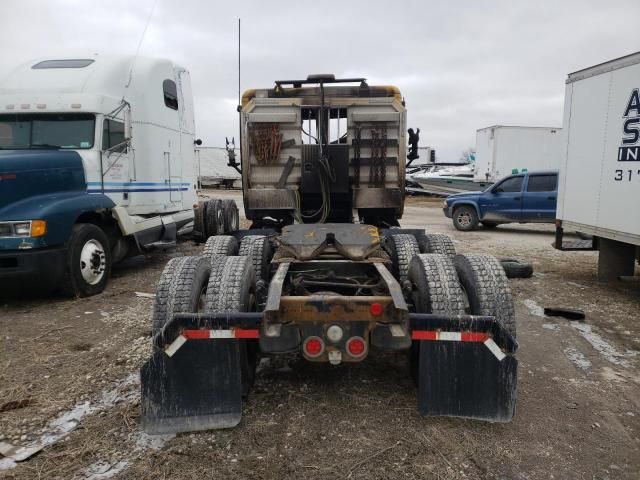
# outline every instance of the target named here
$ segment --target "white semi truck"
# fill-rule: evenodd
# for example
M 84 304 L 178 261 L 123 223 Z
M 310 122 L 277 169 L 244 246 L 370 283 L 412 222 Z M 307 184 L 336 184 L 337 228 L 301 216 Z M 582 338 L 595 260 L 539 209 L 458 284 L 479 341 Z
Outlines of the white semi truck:
M 547 127 L 532 127 L 495 125 L 477 130 L 476 137 L 476 156 L 474 172 L 474 182 L 494 182 L 505 176 L 515 173 L 514 170 L 555 170 L 559 168 L 561 151 L 561 128 Z
M 633 275 L 640 244 L 640 52 L 569 74 L 566 83 L 563 144 L 558 196 L 555 247 L 563 250 L 590 249 L 599 250 L 598 277 L 603 280 Z M 563 241 L 563 233 L 566 229 L 579 231 L 592 236 L 594 241 L 578 242 Z
M 25 63 L 0 82 L 0 282 L 14 284 L 19 279 L 47 280 L 68 294 L 83 296 L 99 293 L 105 287 L 112 263 L 134 253 L 175 245 L 178 230 L 196 219 L 195 229 L 202 238 L 215 233 L 224 222 L 222 205 L 218 201 L 206 215 L 206 204 L 198 206 L 196 190 L 196 169 L 194 127 L 193 101 L 188 71 L 168 60 L 133 57 L 93 56 L 78 58 L 42 59 Z

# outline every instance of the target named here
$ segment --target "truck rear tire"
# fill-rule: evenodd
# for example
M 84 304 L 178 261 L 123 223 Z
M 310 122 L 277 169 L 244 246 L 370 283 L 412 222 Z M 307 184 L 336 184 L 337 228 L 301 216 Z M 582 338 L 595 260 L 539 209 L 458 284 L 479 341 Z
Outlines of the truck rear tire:
M 218 257 L 212 263 L 210 279 L 207 288 L 205 307 L 205 313 L 246 312 L 255 311 L 256 307 L 255 282 L 255 274 L 251 259 L 243 256 L 235 257 Z M 242 393 L 246 398 L 254 382 L 257 362 L 258 344 L 257 340 L 238 340 L 240 348 L 241 364 Z
M 452 257 L 456 255 L 455 247 L 452 240 L 448 235 L 439 233 L 432 234 L 426 234 L 425 237 L 426 251 L 422 253 L 441 254 L 448 255 Z
M 221 235 L 225 233 L 224 224 L 224 218 L 222 205 L 222 201 L 217 199 L 211 199 L 206 202 L 206 213 L 205 220 L 206 238 L 217 235 Z
M 414 235 L 408 234 L 397 234 L 386 237 L 385 247 L 392 261 L 392 273 L 401 285 L 407 280 L 410 264 L 413 257 L 420 254 L 418 243 Z
M 410 265 L 408 278 L 411 284 L 411 300 L 413 304 L 413 311 L 417 313 L 432 313 L 450 315 L 459 315 L 464 313 L 464 295 L 459 282 L 453 260 L 450 256 L 441 254 L 421 254 L 413 257 Z M 414 382 L 418 384 L 419 342 L 413 340 L 410 353 L 410 372 Z
M 217 236 L 209 237 L 204 245 L 203 256 L 207 258 L 211 261 L 218 256 L 233 256 L 238 254 L 238 242 L 235 237 L 226 235 L 219 235 Z
M 235 201 L 230 199 L 222 200 L 222 204 L 224 221 L 224 230 L 226 233 L 238 231 L 239 227 L 239 213 L 238 208 Z
M 478 224 L 478 216 L 474 207 L 467 205 L 462 205 L 454 209 L 452 217 L 454 227 L 458 230 L 463 231 L 471 231 L 477 228 Z
M 470 314 L 492 316 L 516 339 L 516 323 L 512 295 L 508 279 L 500 262 L 494 257 L 490 255 L 472 254 L 468 255 L 457 255 L 454 260 L 458 276 L 468 300 Z
M 106 287 L 111 269 L 111 253 L 107 236 L 101 228 L 93 224 L 85 223 L 80 223 L 73 226 L 72 233 L 68 243 L 68 249 L 64 275 L 60 289 L 62 293 L 68 296 L 87 297 L 101 293 Z
M 205 294 L 211 270 L 209 258 L 188 256 L 171 259 L 164 268 L 157 286 L 152 319 L 152 332 L 154 336 L 161 331 L 164 326 L 174 313 L 195 313 L 203 311 L 205 303 Z
M 256 282 L 263 280 L 268 283 L 269 263 L 271 259 L 271 248 L 268 237 L 261 235 L 249 235 L 242 238 L 238 252 L 238 256 L 243 256 L 250 257 L 254 269 Z
M 205 224 L 205 218 L 206 202 L 200 201 L 197 206 L 194 210 L 194 219 L 193 236 L 195 240 L 199 242 L 203 242 L 206 240 L 207 236 Z

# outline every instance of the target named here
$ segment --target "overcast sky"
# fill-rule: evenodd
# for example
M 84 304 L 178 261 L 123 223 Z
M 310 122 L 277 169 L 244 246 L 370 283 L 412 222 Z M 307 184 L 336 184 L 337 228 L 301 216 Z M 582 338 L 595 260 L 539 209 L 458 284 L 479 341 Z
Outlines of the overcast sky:
M 190 70 L 195 96 L 197 135 L 209 146 L 223 146 L 224 136 L 237 136 L 237 17 L 242 18 L 242 89 L 271 86 L 275 79 L 303 78 L 310 73 L 333 73 L 337 76 L 365 76 L 371 83 L 397 84 L 406 98 L 409 126 L 421 127 L 421 144 L 435 147 L 440 161 L 457 161 L 462 150 L 475 144 L 475 130 L 494 124 L 561 126 L 565 80 L 567 73 L 640 50 L 640 0 L 483 1 L 479 0 L 436 1 L 321 1 L 311 2 L 233 1 L 157 0 L 139 55 L 169 57 Z M 0 0 L 0 77 L 12 66 L 30 58 L 83 53 L 134 53 L 155 0 Z

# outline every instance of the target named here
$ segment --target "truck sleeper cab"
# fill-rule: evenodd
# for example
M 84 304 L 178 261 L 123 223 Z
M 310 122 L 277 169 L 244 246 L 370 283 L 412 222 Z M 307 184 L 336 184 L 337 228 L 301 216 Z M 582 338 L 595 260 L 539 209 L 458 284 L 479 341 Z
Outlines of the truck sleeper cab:
M 0 83 L 0 159 L 0 282 L 9 286 L 17 278 L 29 278 L 57 286 L 67 294 L 85 296 L 99 293 L 105 288 L 112 262 L 143 251 L 175 244 L 177 230 L 194 220 L 193 206 L 196 202 L 193 110 L 188 72 L 165 59 L 95 56 L 83 58 L 31 61 L 17 68 Z

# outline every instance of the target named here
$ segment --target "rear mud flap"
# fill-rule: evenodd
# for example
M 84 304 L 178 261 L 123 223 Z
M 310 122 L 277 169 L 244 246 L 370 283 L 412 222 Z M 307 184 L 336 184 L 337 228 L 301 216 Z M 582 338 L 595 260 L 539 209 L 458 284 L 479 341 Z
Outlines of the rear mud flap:
M 454 416 L 498 422 L 509 422 L 515 414 L 517 382 L 517 359 L 511 355 L 497 355 L 483 343 L 437 341 L 419 341 L 418 374 L 418 410 L 422 416 Z
M 150 360 L 145 363 L 141 370 L 142 408 L 142 427 L 145 432 L 152 434 L 161 434 L 213 429 L 232 428 L 241 421 L 242 405 L 241 368 L 239 342 L 235 339 L 211 341 L 186 341 L 171 358 L 162 350 L 157 349 Z

